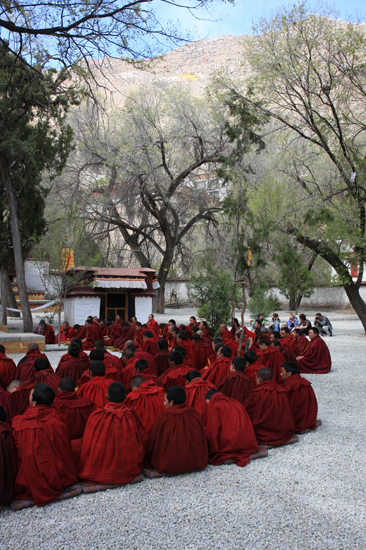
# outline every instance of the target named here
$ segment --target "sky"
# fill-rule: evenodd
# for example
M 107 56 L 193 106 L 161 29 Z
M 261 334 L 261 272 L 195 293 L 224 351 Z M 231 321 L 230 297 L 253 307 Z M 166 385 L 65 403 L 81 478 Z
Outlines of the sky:
M 292 5 L 296 2 L 281 2 L 281 0 L 236 0 L 235 4 L 214 0 L 210 3 L 209 14 L 203 10 L 196 12 L 199 19 L 190 14 L 188 10 L 179 9 L 168 4 L 160 2 L 156 3 L 156 10 L 160 20 L 180 20 L 181 29 L 190 29 L 193 39 L 198 40 L 223 35 L 234 35 L 251 34 L 253 22 L 263 17 L 268 18 L 282 6 Z M 347 20 L 356 15 L 361 17 L 364 22 L 366 18 L 366 0 L 335 0 L 331 2 L 318 2 L 318 6 L 323 7 L 327 6 L 339 13 L 339 18 Z

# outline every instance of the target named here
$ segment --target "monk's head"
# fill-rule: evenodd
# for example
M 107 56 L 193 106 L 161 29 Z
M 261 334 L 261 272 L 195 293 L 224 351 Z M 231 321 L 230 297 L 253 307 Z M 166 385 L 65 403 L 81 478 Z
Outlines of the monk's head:
M 80 338 L 76 337 L 75 339 L 74 337 L 71 343 L 75 343 L 74 342 L 78 344 L 81 350 L 82 346 L 82 340 Z
M 183 360 L 186 355 L 187 354 L 185 346 L 175 345 L 172 351 L 174 352 L 178 352 L 183 356 Z
M 257 372 L 256 379 L 256 384 L 259 385 L 263 382 L 266 381 L 272 380 L 273 378 L 273 374 L 272 370 L 266 367 L 261 369 L 260 368 Z
M 131 348 L 135 352 L 137 348 L 136 347 L 134 344 L 135 343 L 131 340 L 127 340 L 124 345 L 124 349 Z
M 100 340 L 98 340 L 94 342 L 94 349 L 104 349 L 104 342 Z
M 168 322 L 169 327 L 174 328 L 176 325 L 176 321 L 174 319 L 170 319 Z
M 1 354 L 5 354 L 5 347 L 2 345 L 0 345 L 0 352 Z
M 245 370 L 246 366 L 246 362 L 244 358 L 240 357 L 234 357 L 230 366 L 230 372 L 240 371 L 242 372 Z
M 151 331 L 147 330 L 148 331 L 145 331 L 143 335 L 143 339 L 144 341 L 148 339 L 152 339 L 153 337 L 153 333 Z
M 17 389 L 22 383 L 22 381 L 18 380 L 13 380 L 7 387 L 7 391 L 10 393 L 12 393 L 17 390 Z
M 197 378 L 201 378 L 201 375 L 199 371 L 195 370 L 190 370 L 186 375 L 186 385 L 187 385 L 193 380 Z
M 217 352 L 217 358 L 220 359 L 225 357 L 226 358 L 230 358 L 232 355 L 232 351 L 230 347 L 223 344 Z
M 55 394 L 53 388 L 47 384 L 41 383 L 37 383 L 39 384 L 35 384 L 31 391 L 29 398 L 29 404 L 31 408 L 38 405 L 52 405 L 54 398 Z
M 221 323 L 219 326 L 219 334 L 223 334 L 227 329 L 227 325 L 225 323 Z
M 289 328 L 285 326 L 286 327 L 281 327 L 280 331 L 281 337 L 282 338 L 286 338 L 290 333 L 290 332 Z
M 135 366 L 135 373 L 140 373 L 148 369 L 149 367 L 148 362 L 144 359 L 140 359 L 136 361 Z
M 89 315 L 87 318 L 92 324 L 93 321 L 93 316 Z
M 148 317 L 148 321 L 150 322 L 154 319 L 154 315 L 153 314 L 149 314 Z
M 164 404 L 166 408 L 170 408 L 170 407 L 175 405 L 184 404 L 186 401 L 186 395 L 185 391 L 182 387 L 178 386 L 170 386 L 166 391 L 164 398 Z
M 170 366 L 174 368 L 175 367 L 183 364 L 184 357 L 183 356 L 180 352 L 176 351 L 172 351 L 169 356 L 169 360 Z
M 192 324 L 196 323 L 196 318 L 195 316 L 191 316 L 190 319 L 190 324 Z
M 44 320 L 40 320 L 39 325 L 44 327 L 46 324 Z
M 68 376 L 61 379 L 61 380 L 58 387 L 58 393 L 63 392 L 61 391 L 75 392 L 76 384 L 76 383 L 73 377 Z
M 281 342 L 277 340 L 273 340 L 271 343 L 271 345 L 280 351 L 281 351 L 282 347 Z
M 105 351 L 102 347 L 102 349 L 92 349 L 89 355 L 89 361 L 90 363 L 94 361 L 99 361 L 103 362 L 104 361 Z
M 261 327 L 261 338 L 266 338 L 268 339 L 269 334 L 269 330 L 265 327 Z
M 188 338 L 186 333 L 183 331 L 181 331 L 177 334 L 176 339 L 177 344 L 180 344 L 182 342 L 187 341 Z
M 220 393 L 216 388 L 212 388 L 214 389 L 209 390 L 205 396 L 206 404 L 208 405 L 211 399 L 216 393 Z
M 124 364 L 125 365 L 126 365 L 128 361 L 134 357 L 134 350 L 130 347 L 129 347 L 123 351 L 122 354 L 121 359 Z
M 28 351 L 32 350 L 36 350 L 39 351 L 39 345 L 36 343 L 31 343 L 30 345 L 29 343 L 27 350 L 28 348 Z
M 95 360 L 90 363 L 89 368 L 89 378 L 91 379 L 97 376 L 104 376 L 105 374 L 105 364 L 101 361 L 99 360 Z
M 281 364 L 281 377 L 284 382 L 294 374 L 300 374 L 299 371 L 297 364 L 292 362 L 285 362 Z
M 319 333 L 319 331 L 317 327 L 313 327 L 309 329 L 309 337 L 311 341 L 318 337 Z
M 157 347 L 162 351 L 163 350 L 167 350 L 168 348 L 168 341 L 165 339 L 159 339 L 157 343 Z
M 72 357 L 76 357 L 79 355 L 80 351 L 80 347 L 77 343 L 73 341 L 74 342 L 70 342 L 69 346 L 67 349 L 67 353 Z
M 93 322 L 92 319 L 88 319 L 90 318 L 86 319 L 85 323 L 85 327 L 88 328 L 92 325 Z
M 111 403 L 122 403 L 126 398 L 126 391 L 125 386 L 121 382 L 115 381 L 108 386 L 108 388 L 106 396 L 107 401 Z
M 244 358 L 248 365 L 249 362 L 249 365 L 253 363 L 258 360 L 258 357 L 255 352 L 251 351 L 248 351 L 244 353 Z
M 120 315 L 117 314 L 115 317 L 115 322 L 118 323 L 122 320 L 120 316 Z
M 48 359 L 45 357 L 38 357 L 34 364 L 34 368 L 36 372 L 37 372 L 48 369 L 50 368 L 50 364 Z
M 64 330 L 65 329 L 69 328 L 69 323 L 66 321 L 64 321 L 62 327 L 63 325 Z
M 293 333 L 295 340 L 299 340 L 299 339 L 301 335 L 301 329 L 297 329 L 297 327 L 293 332 Z
M 262 337 L 259 341 L 259 348 L 263 353 L 270 345 L 270 341 L 267 339 L 262 339 Z
M 133 391 L 139 388 L 146 380 L 143 376 L 136 376 L 134 377 L 133 377 L 130 384 L 131 388 L 132 392 Z
M 223 345 L 224 345 L 224 338 L 220 337 L 218 337 L 214 339 L 212 343 L 212 347 L 213 351 L 217 353 L 218 349 Z

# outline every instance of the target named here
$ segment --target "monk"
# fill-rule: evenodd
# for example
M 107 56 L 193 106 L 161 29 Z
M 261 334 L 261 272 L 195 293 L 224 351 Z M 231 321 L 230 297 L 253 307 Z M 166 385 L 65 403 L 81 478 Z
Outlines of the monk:
M 13 498 L 13 488 L 17 470 L 17 466 L 15 450 L 12 434 L 10 426 L 5 409 L 0 406 L 0 507 L 3 506 L 9 505 Z
M 253 388 L 256 386 L 257 371 L 264 367 L 257 355 L 254 351 L 248 351 L 244 353 L 244 357 L 246 364 L 245 374 L 250 378 Z
M 45 322 L 44 320 L 41 320 L 38 325 L 34 331 L 35 334 L 39 334 L 44 336 L 45 338 L 45 344 L 54 344 L 55 340 L 55 335 L 53 327 Z
M 170 353 L 168 349 L 168 341 L 165 339 L 159 339 L 157 343 L 157 353 L 154 358 L 156 365 L 157 371 L 157 375 L 160 376 L 169 368 L 169 357 Z
M 179 345 L 175 345 L 172 351 L 177 352 L 179 352 L 183 357 L 183 366 L 187 366 L 190 367 L 191 371 L 195 369 L 195 365 L 187 355 L 187 352 L 185 347 Z
M 105 376 L 105 366 L 103 362 L 98 360 L 90 363 L 89 368 L 89 381 L 82 385 L 78 390 L 78 396 L 86 398 L 90 400 L 95 408 L 104 407 L 106 403 L 106 398 L 107 388 L 112 381 Z
M 192 349 L 194 356 L 194 363 L 197 369 L 198 370 L 202 370 L 207 364 L 210 356 L 212 352 L 211 340 L 209 338 L 205 337 L 202 331 L 198 330 L 195 334 L 192 334 Z
M 0 381 L 2 382 L 2 386 L 5 390 L 13 379 L 16 369 L 15 362 L 11 358 L 6 356 L 5 351 L 5 347 L 2 345 L 0 345 Z
M 297 344 L 297 348 L 296 357 L 303 356 L 304 356 L 310 344 L 310 342 L 302 331 L 302 330 L 297 328 L 293 330 L 293 334 Z
M 104 408 L 96 410 L 89 418 L 84 434 L 81 451 L 79 467 L 79 477 L 83 480 L 104 484 L 125 484 L 131 482 L 142 471 L 147 442 L 147 434 L 138 414 L 125 403 L 126 393 L 123 384 L 117 381 L 109 384 L 107 391 L 108 392 L 107 403 Z
M 206 435 L 198 413 L 193 408 L 186 405 L 186 395 L 184 389 L 178 386 L 171 386 L 166 391 L 164 399 L 165 409 L 157 418 L 149 433 L 146 461 L 147 466 L 162 473 L 174 475 L 186 473 L 206 468 L 208 461 L 208 452 Z
M 133 342 L 136 347 L 140 347 L 142 346 L 143 336 L 144 332 L 142 328 L 142 324 L 140 322 L 136 322 L 135 327 L 135 331 L 133 336 L 132 339 Z
M 102 350 L 104 354 L 103 361 L 107 370 L 110 366 L 116 369 L 118 373 L 120 372 L 122 368 L 122 364 L 121 363 L 120 358 L 113 354 L 108 350 L 104 347 L 104 342 L 100 340 L 97 340 L 94 344 L 94 349 L 98 349 Z
M 84 432 L 86 423 L 90 415 L 95 410 L 92 404 L 88 399 L 78 396 L 75 392 L 76 383 L 74 379 L 70 377 L 65 377 L 60 381 L 55 398 L 54 397 L 53 405 L 64 417 L 68 426 L 70 440 L 78 439 L 82 437 Z
M 249 396 L 253 388 L 250 378 L 245 374 L 246 360 L 240 357 L 234 357 L 230 365 L 230 373 L 223 378 L 218 386 L 219 391 L 228 397 L 235 399 L 241 403 L 244 403 L 245 399 Z
M 138 359 L 135 363 L 134 368 L 135 366 L 135 368 L 134 376 L 143 376 L 147 382 L 147 380 L 151 381 L 155 384 L 157 384 L 161 387 L 162 387 L 157 376 L 156 375 L 152 373 L 147 361 L 143 359 Z
M 250 460 L 250 455 L 258 451 L 258 443 L 255 436 L 253 427 L 248 415 L 243 405 L 236 400 L 226 396 L 215 389 L 211 389 L 206 395 L 207 409 L 207 422 L 206 433 L 208 441 L 209 457 L 209 463 L 213 465 L 220 465 L 231 458 L 238 466 L 244 467 Z
M 186 375 L 192 368 L 183 364 L 183 358 L 182 354 L 177 351 L 172 351 L 169 357 L 169 361 L 170 367 L 163 375 L 159 377 L 159 383 L 166 389 L 172 386 L 179 386 L 184 388 L 186 384 Z
M 43 506 L 54 500 L 67 488 L 76 483 L 78 479 L 73 461 L 67 425 L 60 414 L 52 405 L 54 398 L 54 390 L 46 384 L 41 383 L 35 385 L 30 396 L 30 406 L 24 415 L 15 417 L 12 424 L 14 441 L 18 452 L 19 468 L 14 487 L 16 498 L 33 500 L 37 506 Z
M 295 423 L 295 432 L 300 432 L 306 429 L 315 429 L 318 408 L 315 394 L 310 382 L 301 376 L 299 372 L 298 367 L 295 363 L 286 362 L 281 365 L 281 374 L 283 382 L 282 386 L 287 392 L 287 396 L 289 400 Z
M 102 338 L 106 346 L 112 346 L 114 345 L 114 341 L 122 335 L 122 325 L 121 327 L 122 320 L 120 316 L 116 314 L 115 321 L 110 328 L 109 336 Z
M 147 326 L 150 331 L 153 331 L 159 338 L 159 326 L 157 322 L 155 321 L 154 316 L 153 314 L 149 314 L 148 317 L 148 319 Z
M 26 355 L 20 360 L 16 368 L 13 378 L 13 380 L 27 381 L 27 380 L 31 379 L 34 374 L 34 363 L 39 357 L 43 357 L 47 358 L 45 354 L 44 354 L 39 351 L 39 347 L 37 343 L 30 343 L 28 347 Z
M 223 338 L 224 340 L 224 345 L 229 347 L 233 350 L 232 351 L 233 356 L 237 355 L 238 349 L 238 347 L 235 341 L 235 337 L 232 332 L 228 330 L 226 323 L 221 323 L 219 326 L 219 336 Z
M 223 345 L 218 347 L 217 352 L 217 357 L 214 363 L 210 366 L 208 375 L 204 377 L 215 386 L 217 387 L 220 383 L 223 378 L 230 372 L 231 359 L 232 355 L 232 350 L 229 346 Z
M 89 363 L 88 356 L 88 354 L 83 351 L 82 348 L 82 340 L 77 337 L 73 339 L 71 343 L 76 342 L 79 346 L 80 347 L 79 358 L 84 360 L 86 363 L 86 369 Z M 70 356 L 69 353 L 65 353 L 67 354 L 62 355 L 57 368 L 65 361 L 68 361 Z
M 77 334 L 74 328 L 70 326 L 68 322 L 64 321 L 60 329 L 60 341 L 61 343 L 66 342 L 71 342 L 73 338 L 77 337 Z M 55 344 L 58 344 L 58 340 L 59 336 L 58 333 L 55 337 Z
M 148 433 L 159 414 L 165 410 L 164 403 L 164 398 L 165 392 L 163 388 L 156 385 L 153 380 L 146 380 L 144 375 L 136 375 L 131 381 L 131 392 L 127 395 L 126 404 L 137 412 L 147 432 Z
M 8 424 L 11 425 L 12 419 L 18 414 L 16 406 L 11 394 L 11 392 L 7 391 L 0 387 L 0 407 L 1 407 L 5 410 Z
M 132 339 L 134 333 L 134 329 L 132 329 L 127 321 L 123 321 L 120 325 L 120 333 L 115 339 L 113 344 L 115 348 L 122 349 L 126 341 Z
M 186 405 L 194 408 L 198 413 L 204 428 L 207 424 L 207 411 L 206 396 L 207 392 L 214 388 L 213 384 L 207 381 L 202 379 L 200 372 L 191 369 L 186 376 L 186 385 L 185 389 L 186 393 Z
M 67 359 L 60 361 L 56 370 L 56 373 L 61 379 L 65 377 L 71 377 L 76 381 L 80 379 L 84 371 L 88 369 L 89 363 L 88 355 L 83 352 L 81 357 L 80 355 L 81 347 L 76 341 L 72 341 L 68 346 L 68 350 Z
M 189 360 L 191 361 L 192 365 L 195 365 L 195 356 L 194 352 L 192 348 L 192 342 L 188 337 L 186 333 L 182 331 L 181 331 L 177 334 L 176 339 L 176 345 L 184 347 L 186 351 L 186 355 Z
M 286 444 L 294 435 L 294 430 L 295 424 L 290 405 L 286 394 L 286 390 L 274 382 L 272 370 L 266 367 L 261 369 L 257 372 L 257 386 L 251 393 L 244 403 L 245 408 L 252 422 L 257 440 L 259 444 L 275 446 L 280 446 Z
M 34 368 L 35 372 L 30 381 L 34 384 L 40 383 L 44 383 L 50 385 L 55 392 L 57 390 L 59 383 L 61 379 L 53 370 L 49 362 L 48 358 L 44 357 L 39 357 L 34 364 Z
M 328 347 L 319 335 L 318 327 L 313 327 L 309 329 L 310 344 L 303 357 L 298 357 L 298 361 L 299 373 L 314 373 L 318 374 L 323 373 L 328 373 L 331 369 L 331 359 Z
M 82 347 L 83 350 L 90 350 L 94 349 L 94 345 L 95 341 L 99 340 L 103 340 L 103 338 L 99 325 L 88 318 L 85 322 L 86 333 L 85 338 L 81 341 L 83 342 Z
M 282 339 L 280 340 L 273 340 L 271 341 L 271 345 L 281 352 L 286 362 L 287 361 L 288 361 L 296 363 L 296 356 L 290 348 L 285 346 L 282 346 Z
M 264 365 L 272 370 L 274 377 L 275 381 L 278 382 L 281 380 L 281 365 L 285 360 L 281 352 L 271 345 L 270 341 L 267 339 L 262 339 L 262 337 L 259 341 L 258 346 L 261 353 L 260 356 L 260 362 Z
M 143 339 L 141 349 L 146 352 L 151 354 L 154 357 L 157 353 L 157 343 L 154 337 L 154 334 L 157 335 L 150 330 L 146 330 L 143 335 Z
M 292 333 L 288 327 L 284 326 L 285 327 L 281 327 L 280 333 L 281 335 L 281 346 L 290 349 L 295 356 L 296 358 L 297 350 L 297 343 Z

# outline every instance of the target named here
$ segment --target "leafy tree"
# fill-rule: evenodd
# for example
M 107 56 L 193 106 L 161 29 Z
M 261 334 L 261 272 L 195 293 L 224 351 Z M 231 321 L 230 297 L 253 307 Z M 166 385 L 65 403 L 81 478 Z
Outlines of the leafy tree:
M 308 266 L 305 262 L 303 257 L 293 246 L 286 244 L 276 258 L 279 266 L 279 275 L 277 285 L 279 289 L 289 300 L 289 307 L 290 311 L 297 311 L 302 297 L 310 297 L 314 290 L 315 279 Z M 311 258 L 314 262 L 315 257 Z
M 254 317 L 260 313 L 266 318 L 270 313 L 279 309 L 280 303 L 277 296 L 273 292 L 268 290 L 268 286 L 263 283 L 259 283 L 256 287 L 253 292 L 252 296 L 248 303 L 248 308 Z

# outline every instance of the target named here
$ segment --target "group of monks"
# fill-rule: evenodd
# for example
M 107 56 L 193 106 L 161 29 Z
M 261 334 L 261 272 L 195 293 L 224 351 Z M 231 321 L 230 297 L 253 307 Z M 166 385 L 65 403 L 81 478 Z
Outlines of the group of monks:
M 26 355 L 16 366 L 0 345 L 0 504 L 7 505 L 13 498 L 31 500 L 40 507 L 58 498 L 63 491 L 80 480 L 97 484 L 123 484 L 132 482 L 145 469 L 159 474 L 174 475 L 205 469 L 208 464 L 217 465 L 233 462 L 244 467 L 261 445 L 276 447 L 290 442 L 296 433 L 316 428 L 317 401 L 310 382 L 301 376 L 299 372 L 329 372 L 330 356 L 327 347 L 314 328 L 309 331 L 309 338 L 284 326 L 278 334 L 256 326 L 252 332 L 233 321 L 231 330 L 222 322 L 217 338 L 212 339 L 208 325 L 191 317 L 188 326 L 177 326 L 174 320 L 158 325 L 151 313 L 145 326 L 134 319 L 129 323 L 118 318 L 105 334 L 97 319 L 87 319 L 84 338 L 74 337 L 54 372 L 46 355 L 40 352 L 37 344 L 30 344 Z M 120 358 L 113 354 L 106 347 L 117 345 L 123 350 Z M 101 337 L 91 342 L 89 329 L 98 324 L 93 333 Z M 90 354 L 85 353 L 85 341 L 93 344 Z

